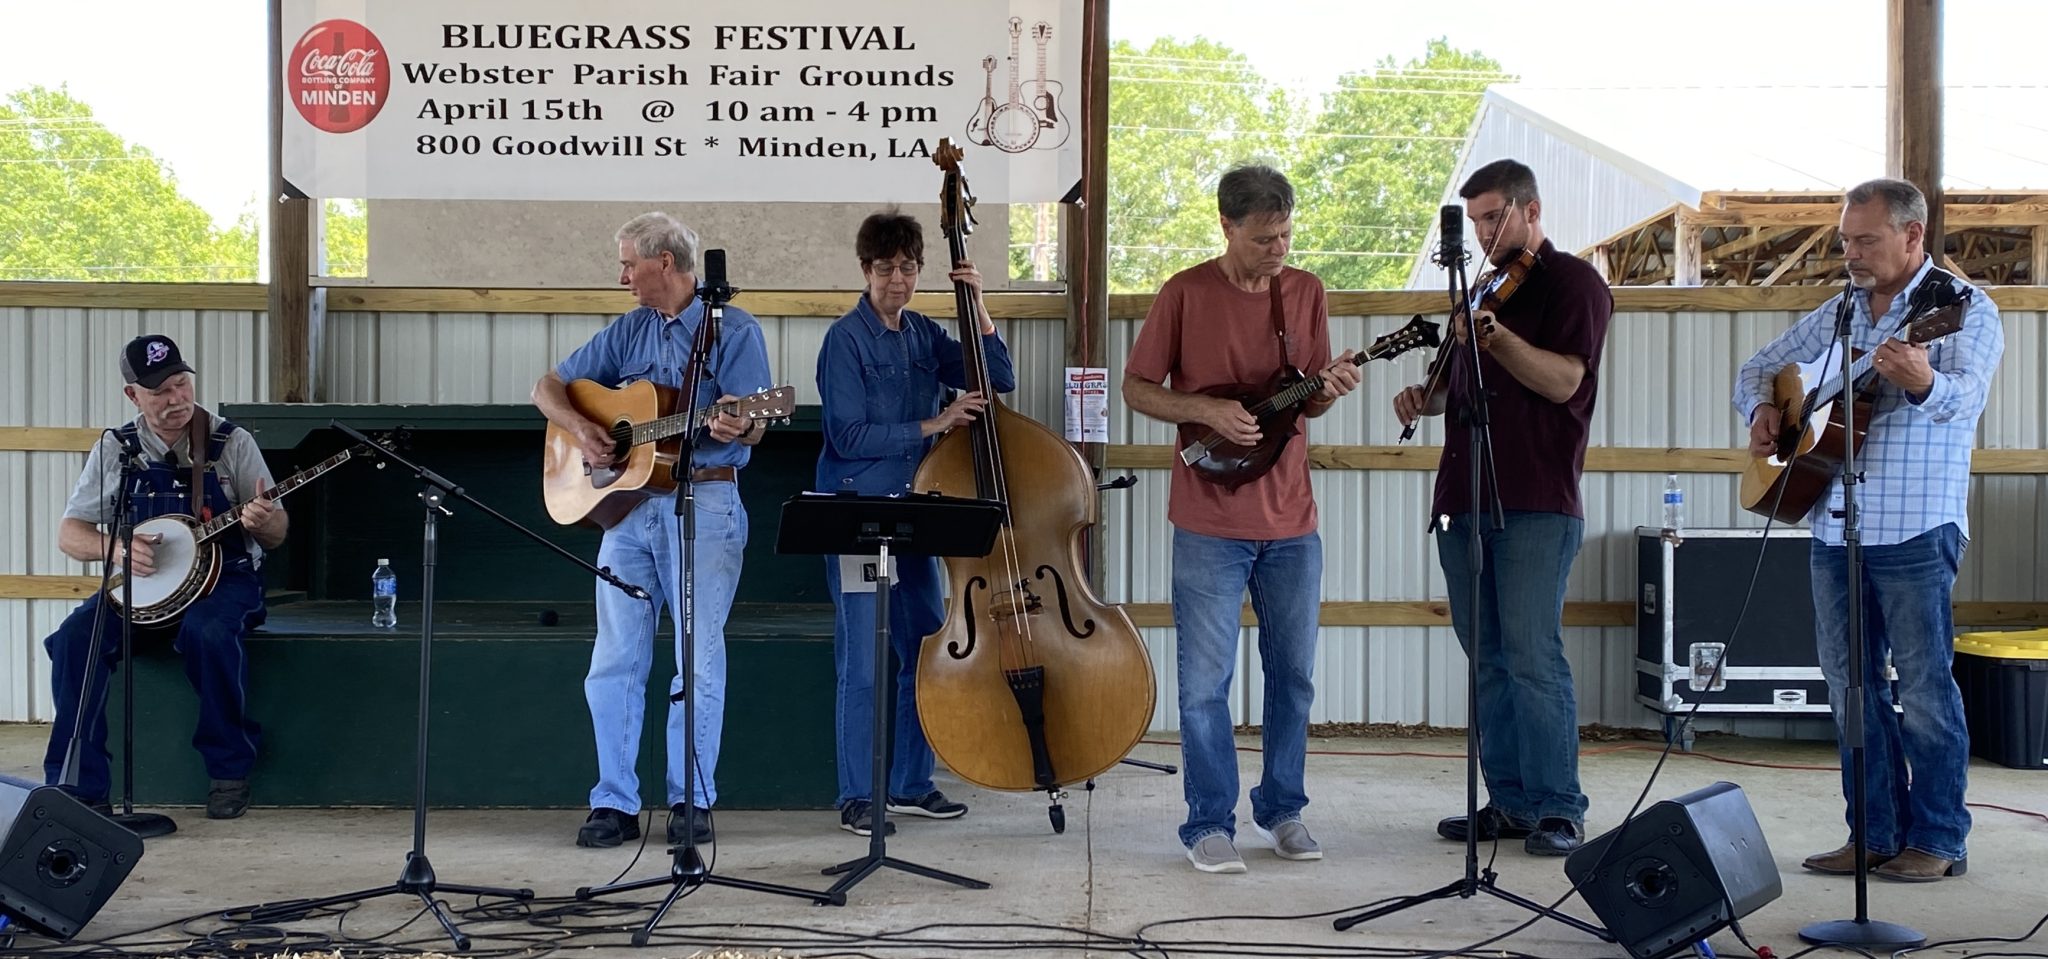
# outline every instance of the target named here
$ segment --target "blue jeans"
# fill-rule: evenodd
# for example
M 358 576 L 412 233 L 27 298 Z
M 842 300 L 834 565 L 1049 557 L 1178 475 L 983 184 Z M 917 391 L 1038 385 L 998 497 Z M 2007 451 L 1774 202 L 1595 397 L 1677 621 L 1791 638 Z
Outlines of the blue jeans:
M 248 717 L 246 633 L 265 620 L 261 578 L 244 560 L 242 566 L 227 565 L 213 591 L 192 603 L 177 621 L 165 627 L 138 627 L 133 631 L 136 645 L 168 634 L 183 657 L 187 677 L 198 696 L 198 722 L 192 742 L 201 754 L 210 779 L 247 780 L 257 757 L 261 727 Z M 101 601 L 97 593 L 78 606 L 44 642 L 51 659 L 55 717 L 44 765 L 46 783 L 58 784 L 72 735 L 82 673 L 90 665 L 94 672 L 88 693 L 87 724 L 76 793 L 88 803 L 108 799 L 111 787 L 106 700 L 110 677 L 120 653 L 120 617 L 111 607 L 104 622 L 105 633 L 96 662 L 91 658 L 93 619 Z
M 892 740 L 889 744 L 889 796 L 914 800 L 936 789 L 931 777 L 936 762 L 921 725 L 916 698 L 916 677 L 922 640 L 939 629 L 943 621 L 937 560 L 929 556 L 894 556 L 898 577 L 889 594 L 890 644 L 896 660 Z M 837 741 L 838 805 L 872 799 L 872 754 L 876 701 L 874 663 L 876 597 L 874 593 L 842 593 L 838 556 L 826 556 L 826 584 L 835 604 L 836 722 Z
M 599 779 L 590 794 L 590 806 L 637 812 L 642 804 L 636 767 L 657 624 L 665 603 L 680 635 L 682 600 L 679 566 L 683 546 L 672 496 L 645 500 L 603 536 L 597 564 L 654 595 L 651 602 L 633 599 L 600 580 L 596 586 L 597 634 L 585 688 L 595 736 Z M 696 485 L 694 682 L 695 754 L 694 804 L 709 809 L 716 801 L 715 776 L 723 722 L 726 669 L 724 629 L 738 583 L 749 522 L 734 482 L 710 482 Z M 670 702 L 666 723 L 667 803 L 684 802 L 684 702 Z M 683 689 L 678 655 L 678 673 L 669 686 L 671 696 Z
M 1471 514 L 1452 515 L 1449 527 L 1436 535 L 1440 563 L 1445 574 L 1454 628 L 1467 655 L 1476 658 L 1481 765 L 1491 805 L 1521 824 L 1555 816 L 1582 825 L 1588 802 L 1579 785 L 1577 709 L 1572 675 L 1563 651 L 1561 618 L 1568 572 L 1581 543 L 1584 521 L 1562 513 L 1507 511 L 1500 531 L 1482 517 L 1482 567 L 1477 623 L 1481 631 L 1475 651 L 1471 633 L 1475 622 L 1471 593 Z
M 1951 593 L 1962 553 L 1962 539 L 1955 524 L 1946 524 L 1901 544 L 1863 547 L 1864 705 L 1868 848 L 1873 854 L 1891 856 L 1911 847 L 1950 861 L 1964 859 L 1971 818 L 1965 804 L 1969 745 L 1961 694 L 1952 674 L 1953 640 Z M 1846 546 L 1811 546 L 1810 567 L 1819 657 L 1839 733 L 1844 721 L 1848 665 Z M 1844 739 L 1841 757 L 1844 797 L 1853 789 L 1851 755 Z M 1888 656 L 1898 675 L 1897 698 L 1904 714 L 1894 710 L 1894 696 L 1883 671 Z
M 1182 774 L 1188 817 L 1178 830 L 1182 843 L 1190 847 L 1218 832 L 1234 839 L 1238 768 L 1228 696 L 1236 663 L 1242 602 L 1248 587 L 1258 624 L 1258 645 L 1264 677 L 1262 776 L 1250 794 L 1254 822 L 1267 829 L 1298 818 L 1306 805 L 1305 764 L 1309 710 L 1314 697 L 1313 671 L 1317 641 L 1323 554 L 1318 533 L 1273 542 L 1216 538 L 1176 528 L 1173 541 L 1173 611 L 1177 637 L 1178 696 L 1182 747 Z

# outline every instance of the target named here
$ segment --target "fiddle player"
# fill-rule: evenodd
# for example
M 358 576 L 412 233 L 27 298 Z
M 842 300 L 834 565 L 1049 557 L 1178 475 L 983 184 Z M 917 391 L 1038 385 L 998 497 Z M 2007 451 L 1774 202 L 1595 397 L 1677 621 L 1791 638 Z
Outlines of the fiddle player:
M 924 265 L 924 233 L 916 219 L 893 211 L 873 214 L 860 225 L 854 246 L 867 286 L 854 306 L 828 330 L 817 362 L 824 444 L 816 467 L 816 490 L 879 495 L 907 493 L 920 462 L 941 434 L 984 413 L 990 398 L 970 390 L 945 403 L 943 392 L 967 387 L 962 344 L 931 318 L 907 308 Z M 916 694 L 919 651 L 925 637 L 940 630 L 944 614 L 938 560 L 932 556 L 892 555 L 889 638 L 898 661 L 886 813 L 948 820 L 965 814 L 967 805 L 948 799 L 931 781 L 936 760 L 920 723 Z M 827 556 L 826 583 L 835 605 L 836 725 L 839 824 L 862 837 L 872 834 L 872 757 L 875 699 L 875 582 L 862 571 L 863 556 Z M 1010 355 L 981 298 L 982 276 L 970 261 L 951 268 L 948 279 L 972 287 L 990 382 L 1001 392 L 1016 389 Z M 895 830 L 884 816 L 884 835 Z
M 1610 290 L 1591 265 L 1557 248 L 1544 237 L 1536 179 L 1529 166 L 1504 158 L 1481 167 L 1460 187 L 1468 216 L 1491 267 L 1502 270 L 1533 253 L 1519 286 L 1493 310 L 1474 310 L 1494 461 L 1481 480 L 1505 479 L 1496 492 L 1506 520 L 1500 530 L 1482 522 L 1483 576 L 1477 601 L 1471 594 L 1470 430 L 1460 415 L 1447 419 L 1432 508 L 1440 564 L 1446 576 L 1453 624 L 1467 655 L 1476 657 L 1481 765 L 1490 801 L 1477 812 L 1479 841 L 1521 838 L 1529 855 L 1563 856 L 1582 844 L 1587 801 L 1578 780 L 1578 720 L 1572 675 L 1563 650 L 1561 617 L 1568 571 L 1580 547 L 1584 522 L 1579 486 L 1597 387 L 1597 370 L 1613 306 Z M 1403 425 L 1444 412 L 1444 399 L 1423 386 L 1409 386 L 1394 397 L 1393 406 Z M 1470 353 L 1459 349 L 1447 361 L 1448 403 L 1454 407 L 1465 399 Z M 1462 814 L 1439 822 L 1439 835 L 1462 843 L 1472 826 Z M 1451 319 L 1457 349 L 1470 336 L 1462 311 Z M 1483 626 L 1476 650 L 1470 637 L 1475 615 Z M 1491 499 L 1482 496 L 1476 503 L 1484 517 Z
M 1293 435 L 1270 470 L 1233 490 L 1204 480 L 1178 458 L 1173 464 L 1168 517 L 1174 528 L 1172 571 L 1184 787 L 1188 813 L 1178 835 L 1196 869 L 1213 874 L 1247 871 L 1235 846 L 1238 769 L 1228 695 L 1235 664 L 1241 604 L 1248 588 L 1256 617 L 1265 687 L 1260 782 L 1250 793 L 1253 825 L 1282 859 L 1321 860 L 1323 852 L 1304 824 L 1306 739 L 1317 639 L 1323 554 L 1303 435 Z M 1157 295 L 1127 361 L 1122 396 L 1134 410 L 1168 423 L 1202 423 L 1233 443 L 1250 447 L 1262 440 L 1257 420 L 1236 400 L 1202 395 L 1209 388 L 1268 382 L 1283 367 L 1320 370 L 1324 386 L 1306 403 L 1306 416 L 1320 416 L 1359 382 L 1350 351 L 1332 362 L 1324 286 L 1314 274 L 1286 266 L 1295 196 L 1287 178 L 1268 166 L 1235 167 L 1223 176 L 1216 190 L 1225 252 L 1168 279 Z
M 1851 346 L 1873 356 L 1867 369 L 1876 375 L 1871 418 L 1855 423 L 1869 437 L 1854 459 L 1864 484 L 1857 496 L 1862 569 L 1865 676 L 1883 676 L 1887 661 L 1897 673 L 1897 706 L 1890 682 L 1869 682 L 1862 706 L 1866 726 L 1867 866 L 1881 879 L 1925 883 L 1964 873 L 1971 817 L 1965 801 L 1969 747 L 1962 697 L 1953 675 L 1952 589 L 1967 540 L 1971 455 L 1990 384 L 2005 348 L 1999 311 L 1983 291 L 1937 267 L 1925 247 L 1927 198 L 1911 182 L 1881 178 L 1853 187 L 1846 195 L 1839 228 L 1851 283 L 1840 295 L 1851 308 Z M 1807 516 L 1812 536 L 1810 567 L 1818 655 L 1838 729 L 1847 721 L 1845 689 L 1853 640 L 1847 634 L 1849 591 L 1840 482 Z M 1782 415 L 1770 401 L 1772 378 L 1788 364 L 1823 358 L 1831 348 L 1840 298 L 1831 298 L 1769 343 L 1740 367 L 1734 392 L 1735 409 L 1750 417 L 1751 453 L 1760 457 L 1774 454 Z M 1920 302 L 1965 294 L 1970 297 L 1960 330 L 1929 345 L 1911 345 L 1892 336 Z M 1854 836 L 1846 845 L 1803 860 L 1808 870 L 1838 875 L 1855 873 Z M 1853 789 L 1851 751 L 1844 740 L 1841 753 L 1845 798 Z

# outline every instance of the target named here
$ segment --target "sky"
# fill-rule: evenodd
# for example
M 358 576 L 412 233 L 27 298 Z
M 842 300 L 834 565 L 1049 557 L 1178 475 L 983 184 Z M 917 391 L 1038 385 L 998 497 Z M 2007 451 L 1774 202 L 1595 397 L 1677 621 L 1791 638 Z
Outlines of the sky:
M 1886 0 L 1256 0 L 1111 0 L 1112 36 L 1143 46 L 1161 34 L 1189 40 L 1198 34 L 1242 51 L 1268 79 L 1309 92 L 1330 87 L 1338 75 L 1387 57 L 1418 58 L 1432 37 L 1493 57 L 1527 83 L 1551 86 L 1883 84 Z M 33 84 L 67 87 L 116 132 L 168 160 L 181 188 L 224 226 L 253 205 L 266 173 L 265 4 L 260 0 L 99 0 L 85 4 L 0 0 L 0 95 Z M 2048 34 L 2048 3 L 2043 0 L 1946 0 L 1945 71 L 1950 84 L 2039 84 L 2037 41 Z

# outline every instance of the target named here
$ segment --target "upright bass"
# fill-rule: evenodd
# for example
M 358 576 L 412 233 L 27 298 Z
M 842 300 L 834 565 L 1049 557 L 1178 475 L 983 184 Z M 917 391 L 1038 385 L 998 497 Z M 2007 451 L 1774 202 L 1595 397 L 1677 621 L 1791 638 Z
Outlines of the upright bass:
M 942 629 L 924 640 L 919 658 L 917 696 L 921 724 L 936 755 L 964 780 L 990 789 L 1046 792 L 1053 829 L 1064 831 L 1063 786 L 1095 777 L 1124 758 L 1150 725 L 1155 689 L 1149 656 L 1123 608 L 1099 600 L 1084 572 L 1080 535 L 1099 520 L 1096 488 L 1087 462 L 1060 435 L 998 401 L 989 379 L 973 291 L 956 281 L 956 312 L 968 388 L 990 398 L 984 414 L 944 435 L 921 463 L 912 484 L 916 491 L 997 501 L 1005 506 L 1004 521 L 990 556 L 947 559 L 948 610 Z M 962 150 L 943 139 L 934 160 L 944 171 L 940 220 L 954 264 L 966 261 L 973 202 L 960 164 Z

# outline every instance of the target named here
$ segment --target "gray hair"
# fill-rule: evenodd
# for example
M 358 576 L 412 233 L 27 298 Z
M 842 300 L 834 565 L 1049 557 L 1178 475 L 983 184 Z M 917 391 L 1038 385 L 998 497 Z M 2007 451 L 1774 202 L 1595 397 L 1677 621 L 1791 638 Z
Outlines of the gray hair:
M 1219 213 L 1234 223 L 1241 223 L 1246 217 L 1256 214 L 1290 216 L 1294 207 L 1294 192 L 1287 178 L 1275 168 L 1261 164 L 1248 164 L 1235 167 L 1226 172 L 1218 183 L 1217 193 Z
M 678 272 L 695 274 L 699 238 L 695 232 L 668 214 L 657 212 L 650 212 L 635 217 L 620 228 L 615 237 L 618 242 L 630 244 L 636 255 L 644 259 L 651 259 L 663 252 L 673 254 Z
M 1845 198 L 1846 205 L 1855 206 L 1881 199 L 1887 207 L 1890 226 L 1903 230 L 1907 224 L 1916 222 L 1925 224 L 1929 215 L 1926 197 L 1916 185 L 1903 179 L 1879 178 L 1859 184 L 1848 191 Z

